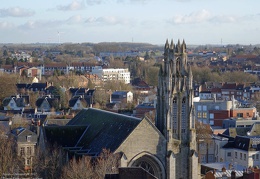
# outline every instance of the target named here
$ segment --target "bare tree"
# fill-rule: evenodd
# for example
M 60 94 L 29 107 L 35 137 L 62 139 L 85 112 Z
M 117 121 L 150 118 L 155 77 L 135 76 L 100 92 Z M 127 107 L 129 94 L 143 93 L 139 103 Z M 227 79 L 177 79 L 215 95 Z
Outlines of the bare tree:
M 0 104 L 2 104 L 3 99 L 6 97 L 8 97 L 12 95 L 16 94 L 16 88 L 15 84 L 16 84 L 17 77 L 16 75 L 12 75 L 0 74 L 0 85 L 1 83 L 0 88 Z
M 81 157 L 83 158 L 77 159 L 74 157 L 67 165 L 63 167 L 62 174 L 62 178 L 70 179 L 81 178 L 95 178 L 96 175 L 95 175 L 93 167 L 91 160 L 91 157 L 85 156 Z
M 208 155 L 209 145 L 211 144 L 212 140 L 212 129 L 211 129 L 209 124 L 203 124 L 202 122 L 196 121 L 195 125 L 196 131 L 196 138 L 198 150 L 199 157 L 199 161 L 200 163 L 200 158 L 202 154 L 205 154 L 206 156 L 206 161 L 208 161 Z
M 17 154 L 16 147 L 14 139 L 10 136 L 5 135 L 5 133 L 0 128 L 0 176 L 8 176 L 6 177 L 14 176 L 15 173 L 22 173 L 23 171 L 23 165 L 21 161 L 22 161 L 18 156 Z
M 62 148 L 57 145 L 52 145 L 54 146 L 48 145 L 46 149 L 44 150 L 42 150 L 38 148 L 37 151 L 35 159 L 33 163 L 34 163 L 34 170 L 37 174 L 39 176 L 44 178 L 55 179 L 60 178 L 60 175 L 62 171 L 63 163 L 63 155 Z
M 105 90 L 100 89 L 96 90 L 94 97 L 94 100 L 96 104 L 95 103 L 95 108 L 99 108 L 103 109 L 105 106 L 107 102 L 108 104 L 109 98 L 109 94 L 106 93 L 106 90 Z
M 75 158 L 71 159 L 67 165 L 63 167 L 62 172 L 62 178 L 74 179 L 75 178 L 85 178 L 98 179 L 102 179 L 104 178 L 106 174 L 114 174 L 118 173 L 119 159 L 119 154 L 114 154 L 109 151 L 111 150 L 103 149 L 101 154 L 98 157 L 94 158 L 88 156 L 84 156 L 79 158 L 73 157 Z
M 30 91 L 32 92 L 29 92 L 30 99 L 29 103 L 32 108 L 35 108 L 36 106 L 36 102 L 39 96 L 39 92 L 38 91 L 36 92 Z
M 102 153 L 96 158 L 94 166 L 94 170 L 99 179 L 104 178 L 106 174 L 114 174 L 118 173 L 119 161 L 119 152 L 118 154 L 114 154 L 109 151 L 111 150 L 103 149 Z

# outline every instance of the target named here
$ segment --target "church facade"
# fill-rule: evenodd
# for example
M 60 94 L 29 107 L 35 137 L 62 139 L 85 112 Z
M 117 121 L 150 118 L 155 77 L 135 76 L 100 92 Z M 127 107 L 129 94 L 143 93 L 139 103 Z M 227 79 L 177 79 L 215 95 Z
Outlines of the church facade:
M 187 63 L 187 59 L 186 46 L 185 41 L 181 45 L 180 41 L 175 45 L 172 40 L 170 44 L 169 44 L 167 39 L 165 46 L 164 53 L 164 64 L 161 68 L 159 74 L 157 101 L 157 108 L 156 125 L 166 139 L 166 154 L 167 152 L 166 164 L 167 178 L 174 179 L 187 179 L 198 178 L 198 159 L 196 149 L 196 140 L 195 121 L 193 113 L 193 91 L 192 86 L 193 78 L 191 69 Z
M 140 167 L 150 174 L 155 178 L 162 179 L 194 179 L 198 178 L 198 159 L 196 151 L 195 126 L 193 111 L 192 73 L 187 63 L 186 47 L 185 42 L 174 45 L 172 41 L 170 45 L 167 40 L 165 45 L 164 58 L 164 65 L 160 68 L 157 101 L 157 107 L 156 125 L 152 124 L 146 117 L 142 119 L 93 108 L 87 108 L 83 109 L 72 119 L 64 126 L 50 126 L 46 125 L 42 127 L 42 141 L 60 144 L 69 154 L 98 156 L 104 147 L 112 152 L 121 154 L 120 162 L 120 168 L 127 169 Z

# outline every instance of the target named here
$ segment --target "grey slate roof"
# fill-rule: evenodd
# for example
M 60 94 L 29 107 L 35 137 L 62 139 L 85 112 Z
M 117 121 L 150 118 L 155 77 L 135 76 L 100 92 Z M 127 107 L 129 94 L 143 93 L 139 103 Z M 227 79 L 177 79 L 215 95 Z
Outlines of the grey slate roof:
M 75 105 L 79 98 L 78 96 L 78 98 L 74 97 L 73 98 L 69 100 L 69 107 L 74 107 L 74 105 Z
M 58 103 L 58 98 L 43 97 L 42 98 L 38 98 L 36 101 L 36 106 L 39 107 L 41 106 L 44 100 L 48 100 L 47 101 L 49 104 L 51 109 L 55 104 L 56 103 Z
M 3 103 L 2 101 L 3 106 L 7 106 L 10 102 L 12 98 L 10 97 L 6 97 L 8 98 L 4 98 Z
M 61 143 L 64 146 L 78 148 L 82 148 L 75 152 L 81 153 L 84 151 L 89 151 L 85 154 L 99 154 L 104 148 L 109 149 L 113 152 L 117 149 L 136 127 L 141 121 L 141 119 L 133 117 L 107 111 L 91 108 L 83 109 L 61 129 L 61 126 L 45 127 L 45 129 L 47 140 L 52 140 L 52 142 L 56 141 Z M 73 129 L 70 133 L 62 132 L 67 126 L 67 130 L 76 126 L 84 128 L 86 130 L 79 136 L 76 132 L 74 136 Z M 66 141 L 70 141 L 70 143 L 66 143 L 61 142 L 60 138 L 64 138 Z M 52 135 L 49 134 L 52 133 Z
M 116 150 L 120 145 L 135 128 L 139 124 L 141 120 L 140 119 L 106 111 L 92 108 L 87 108 L 89 109 L 84 109 L 79 112 L 67 125 L 88 125 L 89 127 L 85 134 L 79 142 L 77 146 L 82 146 L 86 149 L 91 149 L 91 152 L 95 152 L 99 153 L 104 148 L 110 149 L 112 151 Z
M 10 132 L 16 137 L 18 143 L 19 142 L 24 142 L 22 143 L 28 142 L 27 140 L 27 136 L 31 136 L 31 138 L 30 142 L 35 143 L 37 142 L 37 134 L 27 129 L 20 127 L 14 129 Z
M 57 144 L 62 146 L 65 147 L 74 147 L 76 144 L 78 140 L 83 134 L 86 129 L 87 129 L 86 126 L 45 126 L 44 129 L 45 135 L 49 143 L 53 144 Z
M 229 128 L 222 134 L 235 138 L 237 135 L 242 136 L 246 136 L 248 131 L 250 130 L 250 127 L 247 127 L 243 128 Z

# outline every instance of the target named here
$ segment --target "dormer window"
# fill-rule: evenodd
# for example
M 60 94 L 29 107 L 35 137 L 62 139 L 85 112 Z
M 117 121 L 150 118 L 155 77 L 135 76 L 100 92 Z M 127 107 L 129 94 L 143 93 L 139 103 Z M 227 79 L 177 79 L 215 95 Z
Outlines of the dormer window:
M 30 135 L 28 136 L 27 137 L 27 142 L 31 142 L 31 137 L 33 136 Z

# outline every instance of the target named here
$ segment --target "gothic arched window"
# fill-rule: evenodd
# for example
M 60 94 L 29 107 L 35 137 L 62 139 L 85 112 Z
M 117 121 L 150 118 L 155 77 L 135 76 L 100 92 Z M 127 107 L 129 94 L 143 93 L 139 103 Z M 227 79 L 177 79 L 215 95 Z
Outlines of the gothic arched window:
M 132 166 L 136 167 L 140 167 L 147 171 L 148 172 L 153 175 L 157 178 L 162 178 L 162 172 L 160 167 L 156 161 L 151 157 L 147 155 L 145 155 L 135 161 Z

